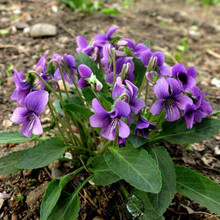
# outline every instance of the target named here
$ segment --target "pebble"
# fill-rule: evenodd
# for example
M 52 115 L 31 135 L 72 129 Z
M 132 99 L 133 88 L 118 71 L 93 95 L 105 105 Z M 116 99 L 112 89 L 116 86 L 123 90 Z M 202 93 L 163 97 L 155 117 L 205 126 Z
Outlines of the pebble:
M 220 88 L 220 79 L 214 78 L 211 80 L 211 85 L 213 85 L 217 87 L 218 88 Z
M 67 36 L 63 36 L 59 38 L 58 41 L 63 44 L 65 44 L 69 42 L 70 41 L 68 37 Z
M 18 30 L 22 30 L 26 28 L 27 26 L 28 28 L 28 24 L 24 22 L 20 21 L 17 21 L 16 20 L 15 25 Z
M 33 170 L 23 170 L 23 172 L 22 172 L 24 176 L 30 176 L 33 172 Z
M 105 220 L 105 219 L 99 216 L 97 216 L 92 219 L 93 220 Z
M 23 29 L 23 33 L 25 33 L 26 34 L 30 32 L 30 27 L 26 27 Z
M 58 168 L 52 168 L 52 170 L 51 175 L 52 179 L 58 178 L 64 175 L 63 174 Z
M 57 30 L 56 26 L 49 24 L 43 23 L 39 23 L 34 25 L 31 27 L 30 33 L 31 37 L 38 37 L 55 36 L 57 34 Z
M 7 119 L 3 120 L 2 126 L 6 128 L 11 127 L 13 123 L 13 122 Z
M 52 163 L 48 165 L 48 168 L 52 171 L 53 168 L 59 168 L 61 164 L 62 163 L 58 160 L 57 160 Z
M 35 203 L 38 199 L 42 198 L 45 191 L 49 183 L 50 182 L 46 182 L 40 185 L 28 194 L 26 200 L 27 205 L 29 206 Z

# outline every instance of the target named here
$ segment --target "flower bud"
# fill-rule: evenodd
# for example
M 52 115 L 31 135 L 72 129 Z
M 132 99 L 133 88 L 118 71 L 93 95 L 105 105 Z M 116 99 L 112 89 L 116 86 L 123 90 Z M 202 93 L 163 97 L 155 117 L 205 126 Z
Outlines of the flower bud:
M 96 61 L 98 57 L 99 51 L 98 47 L 95 47 L 94 50 L 94 54 L 93 52 L 92 58 L 95 62 Z
M 102 84 L 98 79 L 96 82 L 96 91 L 98 91 L 98 92 L 102 90 L 103 86 Z
M 125 40 L 119 40 L 117 44 L 121 46 L 127 46 L 128 42 Z
M 145 76 L 149 82 L 153 84 L 154 82 L 154 77 L 152 73 L 148 72 L 147 73 L 146 71 Z

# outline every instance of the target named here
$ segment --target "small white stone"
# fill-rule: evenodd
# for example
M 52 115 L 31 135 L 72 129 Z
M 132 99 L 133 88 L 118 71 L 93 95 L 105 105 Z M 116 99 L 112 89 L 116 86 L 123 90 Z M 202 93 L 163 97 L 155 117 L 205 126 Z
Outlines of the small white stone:
M 51 6 L 52 11 L 55 13 L 59 12 L 58 11 L 58 10 L 57 6 L 53 5 L 54 6 Z
M 43 23 L 39 23 L 34 25 L 31 27 L 30 33 L 31 37 L 38 37 L 55 36 L 57 34 L 57 30 L 56 26 L 49 24 Z
M 220 88 L 220 79 L 214 78 L 211 80 L 211 85 L 213 85 L 217 87 L 218 88 Z

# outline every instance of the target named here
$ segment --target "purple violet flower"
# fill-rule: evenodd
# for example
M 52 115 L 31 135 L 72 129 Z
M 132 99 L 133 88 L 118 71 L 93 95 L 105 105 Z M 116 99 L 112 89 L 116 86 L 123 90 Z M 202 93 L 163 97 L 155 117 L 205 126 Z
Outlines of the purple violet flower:
M 156 115 L 160 113 L 163 108 L 164 105 L 165 107 L 165 111 L 166 113 L 165 120 L 170 121 L 175 121 L 179 119 L 180 117 L 179 109 L 184 110 L 187 104 L 193 104 L 193 103 L 192 99 L 188 97 L 188 96 L 181 93 L 181 86 L 177 80 L 172 78 L 160 78 L 154 86 L 154 92 L 156 96 L 156 97 L 161 100 L 155 102 L 152 106 L 150 112 L 154 115 Z
M 22 128 L 21 129 L 21 133 L 28 138 L 30 138 L 31 134 L 32 133 L 36 135 L 40 135 L 43 131 L 41 123 L 39 117 L 38 119 L 38 115 L 42 113 L 44 110 L 47 104 L 49 95 L 47 91 L 41 90 L 39 91 L 35 91 L 28 94 L 25 99 L 24 102 L 25 107 L 17 107 L 14 111 L 11 117 L 11 121 L 17 124 L 23 124 Z
M 191 129 L 196 122 L 201 122 L 202 120 L 203 117 L 204 119 L 207 115 L 211 115 L 212 111 L 212 107 L 211 106 L 208 102 L 204 100 L 205 96 L 205 91 L 201 93 L 200 89 L 197 86 L 196 92 L 197 96 L 195 102 L 195 104 L 187 104 L 185 109 L 183 110 L 182 114 L 185 119 L 187 128 L 190 129 Z M 200 94 L 198 94 L 198 89 L 199 91 Z
M 177 79 L 182 86 L 183 90 L 184 91 L 189 89 L 195 86 L 196 84 L 196 80 L 195 80 L 197 73 L 195 68 L 194 67 L 190 67 L 187 69 L 182 65 L 184 64 L 179 63 L 177 64 L 175 64 L 172 68 L 172 76 L 177 78 Z
M 123 94 L 127 94 L 129 97 L 128 103 L 129 103 L 131 110 L 132 113 L 137 114 L 145 107 L 145 104 L 143 100 L 139 98 L 136 98 L 136 96 L 138 92 L 139 89 L 132 83 L 128 80 L 125 80 L 125 86 L 122 82 L 122 81 L 121 77 L 117 77 L 116 82 L 113 88 L 112 96 L 115 101 L 119 96 L 120 96 Z M 127 85 L 127 89 L 126 87 Z
M 134 132 L 136 136 L 138 131 L 143 137 L 147 137 L 149 134 L 149 129 L 155 130 L 157 129 L 155 125 L 151 123 L 141 116 L 140 115 L 136 124 L 136 128 Z
M 126 138 L 123 138 L 119 137 L 118 140 L 118 144 L 120 148 L 127 146 L 126 145 Z
M 115 140 L 115 136 L 117 125 L 118 127 L 118 134 L 119 138 L 126 138 L 130 135 L 130 130 L 127 124 L 126 124 L 120 119 L 123 117 L 127 117 L 130 113 L 130 108 L 128 104 L 124 101 L 120 100 L 116 102 L 115 107 L 111 112 L 107 112 L 101 105 L 95 97 L 92 102 L 93 109 L 95 110 L 95 114 L 90 117 L 90 123 L 92 127 L 102 127 L 101 136 L 111 141 Z
M 83 88 L 89 86 L 89 84 L 87 80 L 85 80 L 90 78 L 92 74 L 92 70 L 87 66 L 83 64 L 82 64 L 78 67 L 78 71 L 81 77 L 78 81 L 77 84 L 79 88 Z
M 14 80 L 16 88 L 15 89 L 11 97 L 12 100 L 16 100 L 17 101 L 19 105 L 24 106 L 24 100 L 26 96 L 30 93 L 31 89 L 27 81 L 24 77 L 24 73 L 23 71 L 19 73 L 18 73 L 16 69 L 14 69 Z
M 39 74 L 47 72 L 46 71 L 46 60 L 47 54 L 46 54 L 41 57 L 36 65 L 35 71 Z
M 111 37 L 119 27 L 120 26 L 112 26 L 114 27 L 110 27 L 107 32 L 108 33 L 101 33 L 97 35 L 93 38 L 95 41 L 93 45 L 94 46 L 101 47 L 103 46 L 111 40 Z
M 165 56 L 163 52 L 158 51 L 154 53 L 149 50 L 147 51 L 142 52 L 141 57 L 142 63 L 147 67 L 152 57 L 154 57 L 153 70 L 155 70 L 157 73 L 159 77 L 164 76 L 169 76 L 170 74 L 170 68 L 168 66 L 164 65 L 165 60 Z M 159 69 L 157 68 L 158 66 L 159 68 Z
M 53 57 L 53 59 L 57 60 L 57 62 L 62 66 L 60 67 L 64 67 L 63 59 L 65 61 L 72 77 L 75 78 L 75 74 L 77 73 L 76 68 L 75 58 L 71 55 L 65 54 L 63 56 L 58 54 L 54 54 Z M 72 80 L 68 73 L 65 69 L 63 69 L 63 73 L 65 81 L 69 83 L 69 84 L 73 84 Z M 60 80 L 61 79 L 61 75 L 58 66 L 55 72 L 54 77 L 56 80 Z M 56 67 L 56 62 L 55 65 Z
M 93 46 L 89 46 L 88 42 L 87 41 L 84 37 L 80 35 L 81 36 L 77 36 L 76 39 L 78 47 L 76 50 L 77 53 L 82 52 L 88 55 L 89 56 L 90 56 L 92 51 L 94 47 Z

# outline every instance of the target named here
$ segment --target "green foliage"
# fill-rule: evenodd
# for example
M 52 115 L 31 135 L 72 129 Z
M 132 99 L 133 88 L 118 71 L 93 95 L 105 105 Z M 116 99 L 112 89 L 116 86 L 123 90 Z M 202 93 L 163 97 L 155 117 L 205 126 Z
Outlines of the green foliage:
M 128 202 L 126 206 L 126 207 L 128 211 L 132 216 L 132 217 L 136 218 L 140 216 L 141 216 L 144 211 L 144 207 L 142 201 L 139 199 L 134 195 L 133 194 L 131 198 Z
M 148 192 L 157 193 L 160 191 L 162 178 L 158 167 L 155 162 L 152 158 L 145 150 L 141 149 L 136 149 L 131 146 L 127 144 L 126 148 L 117 148 L 111 146 L 110 151 L 106 151 L 104 155 L 106 161 L 112 171 L 120 177 L 129 183 L 136 188 Z
M 141 83 L 142 83 L 143 79 L 145 76 L 146 71 L 146 67 L 145 67 L 140 59 L 136 58 L 133 59 L 134 64 L 134 68 L 135 66 L 133 74 L 135 75 L 135 80 L 132 82 L 138 87 L 140 87 Z
M 93 182 L 97 185 L 101 185 L 103 186 L 111 184 L 121 179 L 121 178 L 114 173 L 109 167 L 105 161 L 104 157 L 102 156 L 98 156 L 93 159 L 92 164 L 93 168 L 89 170 L 94 173 Z
M 64 144 L 61 138 L 57 137 L 53 138 L 51 138 L 39 143 L 32 148 L 30 149 L 24 154 L 16 165 L 17 168 L 22 169 L 34 169 L 46 166 L 58 159 L 62 156 L 67 148 Z
M 165 212 L 172 200 L 174 196 L 174 193 L 176 189 L 176 178 L 174 166 L 173 162 L 165 148 L 161 147 L 151 147 L 146 149 L 148 152 L 156 162 L 160 170 L 162 177 L 162 186 L 161 190 L 158 194 L 148 193 L 148 197 L 151 203 L 157 212 L 161 215 Z
M 17 143 L 22 143 L 30 141 L 32 141 L 31 137 L 30 139 L 29 139 L 24 136 L 20 131 L 12 131 L 8 132 L 1 132 L 0 135 L 0 144 L 7 144 L 12 143 L 10 144 Z
M 134 193 L 135 196 L 142 202 L 144 210 L 142 212 L 141 209 L 142 208 L 137 206 L 137 211 L 141 212 L 139 217 L 138 220 L 163 220 L 164 218 L 164 217 L 160 215 L 150 201 L 146 192 L 138 191 L 140 190 L 135 190 Z
M 65 192 L 63 193 L 62 193 L 60 198 L 50 215 L 49 214 L 48 220 L 52 220 L 56 219 L 63 220 L 76 220 L 78 216 L 78 213 L 80 209 L 80 199 L 77 193 L 70 194 L 70 193 Z
M 212 211 L 217 214 L 220 214 L 220 188 L 219 184 L 200 174 L 186 167 L 176 166 L 175 167 L 177 178 L 177 191 L 180 193 L 205 206 Z
M 78 170 L 72 173 L 70 173 L 62 177 L 58 178 L 55 179 L 50 182 L 46 190 L 43 200 L 41 204 L 40 214 L 41 220 L 47 220 L 52 211 L 56 205 L 58 200 L 59 200 L 61 193 L 66 184 L 72 179 L 72 177 L 76 175 L 79 170 L 78 168 Z M 81 168 L 80 170 L 82 170 Z
M 18 151 L 11 153 L 6 156 L 0 158 L 0 175 L 6 175 L 19 172 L 19 171 L 23 169 L 18 168 L 15 166 L 18 162 L 23 156 L 27 151 L 28 150 L 21 150 L 23 151 Z
M 202 119 L 204 120 L 200 123 L 196 123 L 191 130 L 186 128 L 185 120 L 183 118 L 179 120 L 171 123 L 172 122 L 165 122 L 162 127 L 162 132 L 156 137 L 151 140 L 153 141 L 164 140 L 168 141 L 172 143 L 181 144 L 189 144 L 202 141 L 207 139 L 211 137 L 215 134 L 220 130 L 220 120 L 216 119 L 208 118 Z

